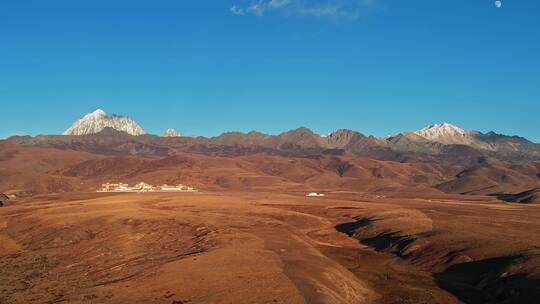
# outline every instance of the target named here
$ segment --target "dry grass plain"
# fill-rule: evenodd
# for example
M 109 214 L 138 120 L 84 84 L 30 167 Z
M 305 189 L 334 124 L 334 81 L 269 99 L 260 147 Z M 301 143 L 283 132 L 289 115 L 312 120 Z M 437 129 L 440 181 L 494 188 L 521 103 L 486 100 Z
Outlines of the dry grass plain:
M 540 270 L 540 209 L 538 205 L 519 205 L 503 203 L 489 197 L 416 194 L 414 199 L 398 193 L 377 194 L 346 192 L 329 193 L 325 198 L 307 199 L 302 193 L 240 192 L 213 192 L 194 194 L 163 193 L 127 194 L 72 193 L 38 196 L 0 208 L 0 303 L 356 303 L 538 303 Z

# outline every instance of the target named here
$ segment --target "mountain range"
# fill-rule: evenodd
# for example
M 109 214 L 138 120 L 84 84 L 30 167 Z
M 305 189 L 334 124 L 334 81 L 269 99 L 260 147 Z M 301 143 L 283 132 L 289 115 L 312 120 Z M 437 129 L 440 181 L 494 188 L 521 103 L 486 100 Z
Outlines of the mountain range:
M 324 136 L 319 135 L 308 129 L 303 127 L 276 135 L 270 135 L 254 131 L 248 133 L 228 132 L 212 138 L 202 137 L 184 137 L 173 129 L 167 129 L 162 137 L 148 134 L 132 118 L 116 115 L 108 116 L 103 110 L 99 109 L 78 120 L 64 132 L 65 136 L 49 135 L 32 137 L 26 136 L 18 136 L 8 139 L 20 144 L 73 149 L 87 151 L 100 151 L 112 154 L 125 153 L 139 155 L 169 155 L 179 151 L 226 154 L 249 154 L 261 152 L 284 155 L 305 155 L 323 153 L 349 153 L 381 159 L 397 160 L 456 157 L 461 158 L 482 155 L 508 159 L 540 159 L 540 145 L 521 137 L 498 134 L 493 132 L 483 133 L 476 131 L 468 131 L 448 123 L 434 124 L 414 132 L 406 132 L 382 138 L 370 136 L 351 130 L 341 129 Z
M 502 199 L 524 202 L 537 202 L 540 198 L 540 145 L 521 137 L 465 130 L 448 123 L 435 124 L 415 132 L 405 132 L 383 138 L 368 136 L 352 130 L 341 129 L 323 136 L 303 127 L 274 135 L 252 131 L 247 133 L 227 132 L 215 137 L 185 137 L 171 129 L 166 131 L 163 136 L 148 134 L 131 118 L 116 115 L 108 116 L 104 111 L 98 110 L 83 117 L 61 135 L 15 136 L 0 142 L 0 188 L 22 193 L 58 192 L 93 189 L 102 182 L 119 180 L 133 182 L 144 180 L 172 183 L 185 182 L 203 189 L 223 188 L 248 189 L 275 187 L 290 189 L 325 189 L 355 191 L 428 191 L 452 193 L 501 195 Z

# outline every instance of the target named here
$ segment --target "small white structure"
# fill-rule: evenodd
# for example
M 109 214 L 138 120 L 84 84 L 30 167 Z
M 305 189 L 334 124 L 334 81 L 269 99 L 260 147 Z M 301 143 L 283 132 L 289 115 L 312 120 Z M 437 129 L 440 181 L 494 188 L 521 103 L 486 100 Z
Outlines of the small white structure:
M 181 187 L 177 186 L 167 185 L 169 184 L 164 184 L 160 186 L 160 190 L 163 191 L 181 191 Z
M 145 182 L 141 182 L 137 184 L 132 189 L 132 190 L 140 192 L 150 192 L 154 191 L 154 189 L 152 185 L 144 183 Z
M 128 184 L 120 183 L 119 183 L 115 189 L 114 190 L 114 191 L 121 192 L 128 191 L 132 191 L 132 190 L 129 186 Z
M 173 186 L 165 184 L 159 187 L 161 191 L 168 192 L 199 192 L 195 188 L 181 184 L 177 185 L 178 186 Z
M 323 197 L 326 195 L 324 194 L 313 192 L 306 194 L 306 197 Z
M 100 192 L 124 192 L 132 190 L 129 188 L 128 184 L 118 183 L 105 183 L 107 184 L 102 184 L 102 186 L 100 190 L 97 191 Z

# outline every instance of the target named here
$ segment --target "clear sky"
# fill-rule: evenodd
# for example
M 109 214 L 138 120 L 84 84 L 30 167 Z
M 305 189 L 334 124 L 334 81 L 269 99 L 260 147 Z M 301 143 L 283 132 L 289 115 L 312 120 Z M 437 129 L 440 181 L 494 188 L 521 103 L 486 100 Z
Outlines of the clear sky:
M 167 128 L 174 128 L 183 134 L 212 136 L 225 131 L 258 130 L 273 134 L 303 125 L 323 134 L 339 128 L 347 128 L 378 136 L 417 129 L 436 122 L 448 121 L 463 128 L 523 136 L 540 143 L 540 0 L 503 0 L 502 8 L 496 8 L 493 0 L 456 0 L 452 1 L 412 0 L 60 0 L 0 0 L 0 102 L 2 115 L 0 138 L 15 134 L 59 134 L 83 114 L 101 108 L 107 112 L 132 116 L 147 132 L 160 134 Z

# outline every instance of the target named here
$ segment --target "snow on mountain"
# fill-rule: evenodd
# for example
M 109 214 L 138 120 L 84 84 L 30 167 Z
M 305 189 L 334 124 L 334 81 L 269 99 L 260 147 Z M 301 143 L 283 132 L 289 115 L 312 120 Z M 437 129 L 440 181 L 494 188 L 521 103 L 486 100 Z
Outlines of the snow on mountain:
M 129 117 L 115 115 L 109 116 L 101 109 L 97 109 L 97 110 L 86 115 L 77 121 L 62 134 L 67 135 L 79 135 L 94 134 L 98 133 L 108 126 L 118 131 L 122 131 L 132 135 L 142 135 L 147 133 L 133 120 Z
M 164 132 L 163 137 L 180 137 L 181 135 L 174 129 L 168 128 L 170 129 L 168 129 Z
M 445 122 L 441 124 L 434 124 L 413 133 L 427 139 L 433 140 L 438 138 L 452 136 L 462 136 L 468 133 L 467 131 L 456 126 Z
M 443 143 L 448 144 L 469 144 L 473 141 L 472 136 L 475 132 L 465 130 L 449 123 L 444 122 L 446 123 L 434 124 L 412 133 L 429 140 Z

